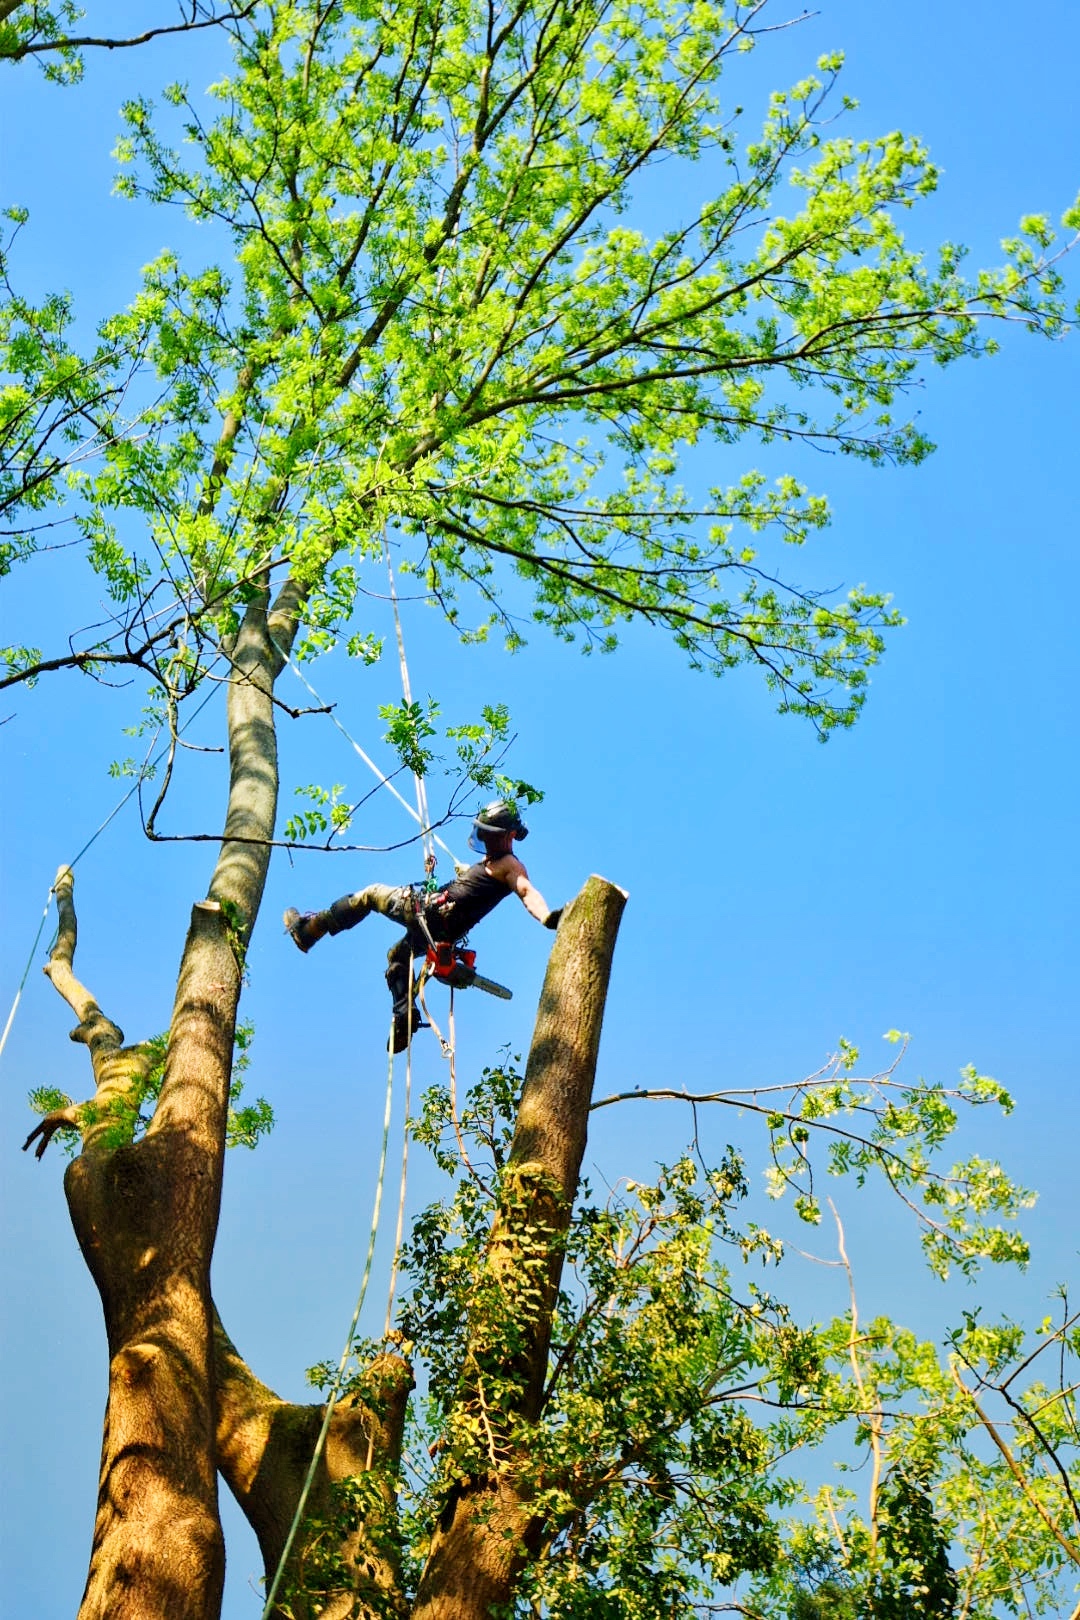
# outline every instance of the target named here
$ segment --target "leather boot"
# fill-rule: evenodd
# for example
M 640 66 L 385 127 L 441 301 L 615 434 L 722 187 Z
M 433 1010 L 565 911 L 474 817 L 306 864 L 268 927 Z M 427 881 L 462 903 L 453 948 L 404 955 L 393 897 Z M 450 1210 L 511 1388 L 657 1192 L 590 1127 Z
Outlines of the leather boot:
M 316 943 L 328 934 L 332 936 L 353 927 L 368 915 L 369 907 L 359 896 L 350 894 L 335 900 L 327 911 L 301 913 L 294 907 L 287 908 L 283 917 L 285 927 L 300 950 L 305 953 Z
M 306 954 L 310 948 L 332 930 L 332 920 L 329 912 L 310 912 L 301 914 L 296 908 L 290 907 L 284 911 L 283 920 L 285 927 L 300 951 Z
M 411 967 L 407 967 L 402 964 L 391 964 L 385 977 L 393 999 L 393 1025 L 387 1048 L 396 1054 L 404 1051 L 408 1047 L 411 1034 L 424 1027 L 419 1008 L 414 998 Z

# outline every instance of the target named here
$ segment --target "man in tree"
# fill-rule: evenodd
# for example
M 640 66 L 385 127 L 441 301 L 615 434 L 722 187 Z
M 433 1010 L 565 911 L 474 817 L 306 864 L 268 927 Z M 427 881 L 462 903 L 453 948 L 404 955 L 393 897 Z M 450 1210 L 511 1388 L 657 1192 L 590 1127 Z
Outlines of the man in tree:
M 64 1194 L 105 1313 L 110 1381 L 85 1620 L 215 1620 L 225 1562 L 216 1478 L 228 1480 L 263 1549 L 269 1617 L 487 1620 L 494 1613 L 694 1615 L 718 1607 L 741 1574 L 764 1582 L 806 1517 L 775 1473 L 804 1409 L 814 1436 L 834 1363 L 852 1371 L 833 1411 L 874 1446 L 874 1478 L 913 1467 L 938 1444 L 900 1411 L 896 1460 L 870 1358 L 879 1354 L 899 1399 L 926 1382 L 922 1351 L 872 1343 L 851 1314 L 825 1337 L 732 1292 L 729 1255 L 779 1252 L 770 1234 L 732 1224 L 745 1179 L 734 1149 L 697 1184 L 696 1156 L 590 1207 L 579 1179 L 593 1107 L 647 1093 L 593 1099 L 604 1000 L 624 892 L 591 878 L 554 943 L 525 1077 L 487 1070 L 471 1113 L 493 1175 L 476 1177 L 450 1094 L 435 1101 L 427 1139 L 456 1185 L 452 1207 L 419 1221 L 405 1261 L 416 1287 L 402 1309 L 402 1346 L 334 1382 L 325 1404 L 283 1402 L 245 1363 L 216 1317 L 211 1284 L 247 948 L 259 919 L 278 822 L 277 682 L 287 665 L 335 646 L 367 660 L 366 592 L 392 541 L 427 595 L 469 643 L 499 625 L 516 649 L 524 621 L 601 652 L 637 620 L 666 631 L 696 669 L 757 668 L 780 704 L 825 734 L 854 721 L 895 613 L 884 591 L 822 592 L 784 565 L 830 514 L 800 479 L 801 445 L 877 462 L 919 463 L 932 446 L 903 402 L 927 370 L 989 349 L 988 318 L 1059 334 L 1067 317 L 1049 221 L 1027 215 L 1000 268 L 966 279 L 952 242 L 930 259 L 906 241 L 898 221 L 938 178 L 919 140 L 834 135 L 828 102 L 840 56 L 770 98 L 762 126 L 742 126 L 725 77 L 766 34 L 765 0 L 524 0 L 522 6 L 282 0 L 236 10 L 209 96 L 170 83 L 160 107 L 139 83 L 124 104 L 118 189 L 230 234 L 220 255 L 159 253 L 83 359 L 69 350 L 66 298 L 22 299 L 8 284 L 6 249 L 26 210 L 10 211 L 0 252 L 0 457 L 1 567 L 51 549 L 54 523 L 75 517 L 89 573 L 85 636 L 70 643 L 45 599 L 49 647 L 0 647 L 0 688 L 58 671 L 140 670 L 156 688 L 146 721 L 169 729 L 170 753 L 145 830 L 153 837 L 188 723 L 222 682 L 230 790 L 213 870 L 191 909 L 167 1036 L 130 1045 L 73 971 L 77 932 L 70 867 L 57 876 L 58 938 L 47 965 L 91 1058 L 93 1093 L 85 1102 L 39 1087 L 34 1140 L 78 1134 Z M 1007 1227 L 1024 1197 L 980 1158 L 932 1181 L 924 1161 L 956 1116 L 938 1087 L 893 1093 L 891 1071 L 856 1088 L 846 1045 L 833 1071 L 763 1104 L 709 1092 L 767 1129 L 771 1188 L 797 1188 L 796 1213 L 817 1220 L 806 1141 L 823 1127 L 835 1168 L 882 1169 L 907 1203 L 926 1205 L 927 1244 L 940 1269 L 1027 1253 Z M 990 1501 L 978 1456 L 939 1485 L 945 1546 L 970 1535 L 969 1613 L 1046 1603 L 1076 1501 L 1070 1479 L 1016 1491 L 1028 1459 L 1009 1455 Z M 983 1329 L 942 1374 L 941 1455 L 958 1455 L 958 1399 L 996 1437 L 959 1370 L 1000 1365 Z M 48 44 L 75 74 L 78 45 L 32 8 L 0 0 L 0 57 Z M 842 1542 L 828 1498 L 821 1536 L 839 1574 L 873 1593 L 875 1520 Z M 521 891 L 513 827 L 481 864 L 475 902 Z M 412 1384 L 423 1389 L 424 1445 L 402 1445 Z M 414 915 L 407 915 L 397 984 L 408 1015 Z M 758 1604 L 782 1615 L 806 1561 Z M 972 1071 L 959 1096 L 982 1104 L 1001 1090 Z M 759 448 L 795 457 L 771 480 L 754 466 Z M 659 164 L 697 170 L 690 186 L 656 186 Z M 784 1407 L 773 1436 L 748 1401 Z M 475 625 L 458 592 L 478 592 L 484 618 Z
M 414 1004 L 413 958 L 426 952 L 429 940 L 458 943 L 511 892 L 518 895 L 529 914 L 547 928 L 556 929 L 562 912 L 550 909 L 512 849 L 514 841 L 524 839 L 529 832 L 513 803 L 498 799 L 482 809 L 474 820 L 468 843 L 484 857 L 431 894 L 419 894 L 410 886 L 392 887 L 378 882 L 335 900 L 327 910 L 301 914 L 292 906 L 284 912 L 285 927 L 304 954 L 327 933 L 332 936 L 355 926 L 373 911 L 403 925 L 407 931 L 388 951 L 387 983 L 393 999 L 392 1050 L 403 1051 L 421 1020 Z

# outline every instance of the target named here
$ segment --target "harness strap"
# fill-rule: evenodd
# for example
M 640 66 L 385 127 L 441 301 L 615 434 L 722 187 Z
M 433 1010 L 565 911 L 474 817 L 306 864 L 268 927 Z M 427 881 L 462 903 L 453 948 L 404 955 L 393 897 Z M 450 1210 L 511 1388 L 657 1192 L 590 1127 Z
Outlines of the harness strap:
M 425 891 L 409 884 L 403 890 L 403 919 L 407 927 L 418 926 L 422 932 L 429 946 L 434 950 L 435 942 L 427 923 L 425 912 L 430 901 Z

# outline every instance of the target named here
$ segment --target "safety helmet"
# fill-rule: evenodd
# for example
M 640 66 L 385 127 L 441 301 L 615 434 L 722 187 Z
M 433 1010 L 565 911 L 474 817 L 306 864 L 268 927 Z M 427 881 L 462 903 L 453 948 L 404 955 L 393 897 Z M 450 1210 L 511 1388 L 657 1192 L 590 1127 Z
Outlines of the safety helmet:
M 480 810 L 474 820 L 468 840 L 469 847 L 480 853 L 486 853 L 484 838 L 510 832 L 516 841 L 527 837 L 528 829 L 522 821 L 515 805 L 508 801 L 496 800 Z

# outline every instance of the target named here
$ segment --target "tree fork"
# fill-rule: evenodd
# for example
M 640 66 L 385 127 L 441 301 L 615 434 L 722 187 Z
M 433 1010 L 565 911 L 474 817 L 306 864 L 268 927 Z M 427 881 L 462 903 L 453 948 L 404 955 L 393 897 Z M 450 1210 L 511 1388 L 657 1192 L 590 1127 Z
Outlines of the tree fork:
M 485 1272 L 513 1313 L 512 1345 L 484 1311 L 472 1314 L 458 1411 L 481 1415 L 490 1443 L 490 1466 L 453 1489 L 434 1534 L 411 1620 L 487 1620 L 510 1601 L 517 1581 L 544 1528 L 530 1505 L 531 1488 L 523 1471 L 522 1426 L 536 1423 L 542 1408 L 553 1314 L 583 1153 L 612 957 L 626 892 L 594 875 L 564 912 L 543 985 L 517 1121 L 485 1262 Z M 494 1375 L 514 1392 L 493 1413 L 483 1402 L 483 1380 Z
M 370 1399 L 348 1395 L 336 1405 L 301 1529 L 285 1571 L 285 1589 L 303 1589 L 306 1558 L 314 1543 L 327 1535 L 321 1523 L 335 1517 L 334 1486 L 378 1468 L 384 1474 L 377 1490 L 385 1523 L 373 1528 L 361 1520 L 333 1540 L 343 1576 L 343 1590 L 289 1598 L 291 1620 L 306 1620 L 317 1613 L 321 1620 L 351 1620 L 358 1615 L 404 1616 L 406 1610 L 396 1549 L 387 1543 L 386 1528 L 395 1524 L 396 1496 L 392 1481 L 400 1462 L 408 1398 L 413 1385 L 412 1370 L 402 1357 L 388 1353 L 379 1355 L 367 1370 Z M 215 1315 L 214 1345 L 218 1404 L 217 1435 L 218 1468 L 258 1538 L 268 1584 L 277 1569 L 325 1412 L 323 1405 L 285 1402 L 255 1376 Z
M 45 971 L 80 1020 L 72 1038 L 87 1044 L 97 1084 L 93 1100 L 74 1113 L 84 1136 L 82 1155 L 69 1166 L 63 1182 L 74 1231 L 101 1297 L 109 1350 L 109 1379 L 93 1546 L 79 1620 L 205 1620 L 219 1609 L 224 1567 L 213 1454 L 213 1375 L 210 1339 L 209 1267 L 220 1193 L 220 1164 L 239 973 L 220 906 L 206 901 L 194 907 L 178 985 L 162 1098 L 169 1092 L 172 1112 L 140 1141 L 116 1146 L 114 1103 L 148 1072 L 146 1047 L 124 1048 L 122 1032 L 73 974 L 77 930 L 71 870 L 63 867 L 57 877 L 58 938 Z
M 216 1416 L 210 1264 L 218 1220 L 233 1049 L 244 945 L 259 910 L 273 829 L 278 787 L 271 690 L 295 631 L 303 589 L 288 581 L 271 609 L 267 592 L 250 602 L 234 646 L 228 697 L 230 784 L 223 843 L 207 899 L 195 904 L 181 960 L 161 1092 L 144 1138 L 118 1147 L 111 1138 L 109 1102 L 148 1069 L 145 1049 L 124 1049 L 122 1034 L 73 975 L 77 931 L 69 868 L 57 875 L 59 936 L 46 971 L 81 1021 L 73 1036 L 88 1045 L 98 1091 L 81 1124 L 85 1148 L 65 1174 L 65 1191 L 76 1236 L 101 1296 L 109 1348 L 110 1374 L 92 1555 L 78 1620 L 211 1620 L 219 1613 L 224 1575 L 224 1549 L 217 1504 Z

